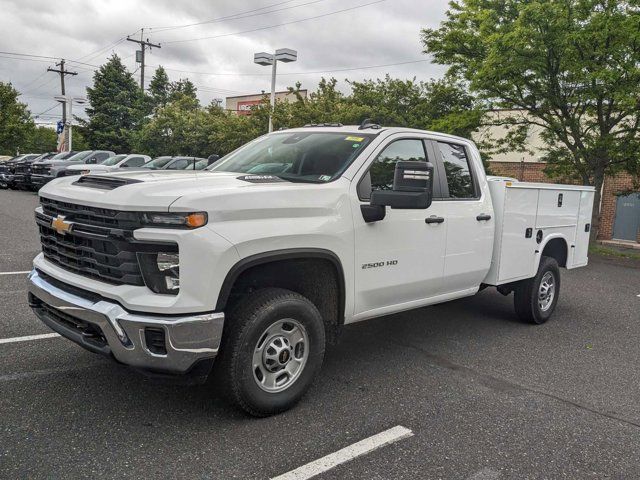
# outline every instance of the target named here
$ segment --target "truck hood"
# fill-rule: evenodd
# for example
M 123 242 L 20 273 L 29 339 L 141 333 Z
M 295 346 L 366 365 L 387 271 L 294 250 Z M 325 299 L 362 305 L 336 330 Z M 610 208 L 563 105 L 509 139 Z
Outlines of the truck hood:
M 290 192 L 297 197 L 301 196 L 294 193 L 311 189 L 326 191 L 335 187 L 336 182 L 325 184 L 295 183 L 283 180 L 267 175 L 250 175 L 237 173 L 202 171 L 147 171 L 133 171 L 63 177 L 50 182 L 40 189 L 39 194 L 47 198 L 90 206 L 120 210 L 139 211 L 200 211 L 217 210 L 216 206 L 224 205 L 228 208 L 235 204 L 242 205 L 243 211 L 249 203 L 256 209 L 267 207 L 274 202 L 283 207 L 293 199 L 285 192 Z M 112 188 L 104 183 L 114 182 L 125 183 L 129 183 Z M 313 197 L 308 194 L 300 197 Z

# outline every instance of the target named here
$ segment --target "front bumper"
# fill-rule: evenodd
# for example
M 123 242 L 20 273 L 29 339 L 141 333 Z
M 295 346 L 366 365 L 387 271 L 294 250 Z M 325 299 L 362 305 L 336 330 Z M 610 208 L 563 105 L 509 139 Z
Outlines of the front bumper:
M 31 186 L 31 176 L 28 174 L 15 174 L 13 180 L 13 182 L 17 185 Z
M 35 185 L 43 185 L 55 179 L 57 177 L 50 175 L 49 175 L 32 174 L 30 178 L 32 184 Z
M 212 313 L 172 316 L 167 315 L 130 313 L 120 305 L 89 292 L 84 292 L 74 287 L 65 288 L 64 284 L 33 269 L 28 278 L 29 302 L 36 315 L 49 327 L 64 337 L 91 351 L 113 357 L 118 361 L 127 365 L 154 373 L 175 375 L 186 374 L 197 364 L 215 357 L 220 345 L 225 313 Z M 164 332 L 166 354 L 158 354 L 157 349 L 147 344 L 147 334 L 149 330 Z

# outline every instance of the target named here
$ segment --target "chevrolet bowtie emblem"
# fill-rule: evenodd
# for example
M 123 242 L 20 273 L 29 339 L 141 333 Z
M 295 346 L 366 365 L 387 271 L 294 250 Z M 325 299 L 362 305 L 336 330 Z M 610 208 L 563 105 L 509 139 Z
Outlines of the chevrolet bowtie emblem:
M 53 219 L 51 223 L 52 228 L 54 228 L 58 234 L 64 235 L 68 233 L 72 230 L 73 223 L 65 221 L 65 216 L 59 215 Z

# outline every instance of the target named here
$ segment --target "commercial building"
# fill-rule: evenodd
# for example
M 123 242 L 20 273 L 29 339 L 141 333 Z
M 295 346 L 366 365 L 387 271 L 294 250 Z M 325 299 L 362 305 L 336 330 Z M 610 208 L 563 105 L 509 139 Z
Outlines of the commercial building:
M 269 93 L 263 91 L 262 93 L 258 94 L 240 96 L 228 97 L 226 99 L 225 106 L 226 110 L 242 115 L 251 115 L 251 108 L 261 103 L 266 98 L 268 102 Z M 288 91 L 282 91 L 280 92 L 276 92 L 276 102 L 281 101 L 296 101 L 296 95 Z M 303 98 L 307 98 L 307 90 L 300 90 L 300 94 Z
M 601 209 L 601 218 L 598 239 L 604 241 L 615 241 L 640 246 L 640 178 L 635 178 L 626 172 L 606 177 L 602 190 Z M 527 147 L 527 152 L 514 152 L 500 153 L 492 156 L 489 161 L 491 174 L 512 177 L 522 181 L 553 183 L 572 181 L 569 179 L 550 178 L 545 172 L 544 152 L 545 143 L 541 136 L 541 127 L 529 127 L 526 143 Z M 506 129 L 499 125 L 501 117 L 509 115 L 526 115 L 526 113 L 510 111 L 493 111 L 488 114 L 491 122 L 497 125 L 482 128 L 475 136 L 475 140 L 479 142 L 488 138 L 498 139 L 506 137 Z

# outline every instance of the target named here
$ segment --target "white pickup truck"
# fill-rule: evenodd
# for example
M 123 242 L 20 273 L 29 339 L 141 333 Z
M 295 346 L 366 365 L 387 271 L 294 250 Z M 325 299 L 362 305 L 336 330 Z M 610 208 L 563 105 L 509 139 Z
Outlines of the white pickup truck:
M 465 139 L 431 132 L 366 124 L 360 126 L 318 125 L 276 132 L 251 141 L 203 171 L 124 172 L 57 179 L 40 190 L 40 204 L 35 214 L 43 246 L 29 277 L 29 303 L 38 317 L 55 331 L 82 346 L 153 375 L 202 381 L 212 372 L 234 402 L 252 415 L 262 416 L 284 411 L 300 399 L 320 370 L 327 342 L 334 341 L 342 325 L 477 294 L 483 288 L 494 285 L 504 295 L 514 293 L 515 311 L 522 320 L 541 324 L 550 318 L 560 295 L 560 267 L 570 269 L 586 265 L 594 190 L 589 187 L 524 183 L 486 176 L 476 145 Z

